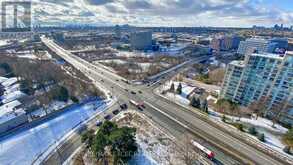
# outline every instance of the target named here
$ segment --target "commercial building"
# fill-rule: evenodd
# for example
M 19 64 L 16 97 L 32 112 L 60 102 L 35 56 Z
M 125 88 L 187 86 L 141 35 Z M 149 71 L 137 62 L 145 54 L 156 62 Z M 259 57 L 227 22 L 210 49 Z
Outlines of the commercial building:
M 132 49 L 139 50 L 144 50 L 151 49 L 152 47 L 152 32 L 148 31 L 140 31 L 142 32 L 137 32 L 131 33 L 130 37 L 130 41 Z
M 286 55 L 269 54 L 267 53 L 246 55 L 245 60 L 243 61 L 234 61 L 229 64 L 228 65 L 225 76 L 222 86 L 220 97 L 233 101 L 245 106 L 249 105 L 249 104 L 262 98 L 266 98 L 267 104 L 268 109 L 281 105 L 285 103 L 287 105 L 281 106 L 284 108 L 293 106 L 293 52 L 286 52 Z M 288 109 L 286 109 L 284 114 L 282 113 L 283 117 L 282 121 L 293 125 L 293 117 L 291 114 L 293 114 L 293 108 L 291 112 L 287 113 Z M 284 111 L 281 107 L 279 111 Z
M 238 49 L 237 53 L 243 55 L 250 54 L 257 51 L 258 52 L 264 52 L 273 53 L 277 47 L 277 43 L 271 42 L 273 41 L 263 39 L 255 38 L 251 38 L 244 41 L 241 41 Z

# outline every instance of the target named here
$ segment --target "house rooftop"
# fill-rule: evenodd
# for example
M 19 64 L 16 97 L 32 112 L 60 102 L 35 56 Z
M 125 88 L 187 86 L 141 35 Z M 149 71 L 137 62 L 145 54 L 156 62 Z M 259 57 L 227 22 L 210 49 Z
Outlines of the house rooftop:
M 25 111 L 22 109 L 18 109 L 16 108 L 22 104 L 17 100 L 14 101 L 10 102 L 1 106 L 0 107 L 0 124 L 4 123 L 20 115 L 25 114 Z

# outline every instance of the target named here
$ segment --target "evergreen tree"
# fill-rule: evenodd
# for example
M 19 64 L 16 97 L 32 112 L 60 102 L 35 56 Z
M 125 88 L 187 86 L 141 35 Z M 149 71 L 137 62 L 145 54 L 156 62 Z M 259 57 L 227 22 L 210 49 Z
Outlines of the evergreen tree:
M 265 137 L 264 133 L 260 134 L 259 133 L 258 139 L 263 142 L 265 142 Z
M 82 142 L 88 145 L 93 152 L 95 156 L 98 160 L 102 160 L 106 159 L 108 153 L 106 152 L 106 148 L 109 148 L 113 157 L 114 161 L 114 164 L 118 164 L 121 162 L 125 163 L 134 155 L 137 150 L 137 144 L 136 146 L 135 136 L 136 130 L 135 128 L 123 127 L 119 127 L 114 123 L 109 121 L 105 121 L 102 125 L 99 130 L 96 134 L 89 132 L 83 134 L 82 138 Z
M 180 82 L 179 84 L 176 91 L 177 91 L 177 94 L 182 94 L 182 84 Z
M 200 100 L 198 98 L 194 97 L 193 97 L 190 103 L 190 105 L 196 108 L 200 108 Z
M 204 99 L 201 103 L 201 110 L 205 112 L 208 112 L 208 103 L 206 99 Z
M 59 89 L 59 93 L 58 100 L 61 101 L 67 102 L 68 101 L 69 95 L 68 91 L 65 87 L 61 86 Z
M 255 135 L 257 134 L 256 128 L 253 126 L 251 127 L 250 127 L 248 131 L 249 131 L 250 134 Z
M 172 83 L 170 89 L 169 88 L 170 92 L 174 92 L 175 91 L 175 87 L 174 83 Z

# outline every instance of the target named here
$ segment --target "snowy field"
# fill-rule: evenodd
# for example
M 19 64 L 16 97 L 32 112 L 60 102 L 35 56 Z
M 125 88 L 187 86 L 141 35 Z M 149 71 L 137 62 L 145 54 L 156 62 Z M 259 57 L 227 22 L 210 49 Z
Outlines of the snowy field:
M 109 101 L 94 101 L 83 105 L 74 107 L 70 110 L 55 118 L 30 129 L 16 133 L 8 137 L 0 139 L 0 164 L 19 165 L 19 164 L 26 165 L 32 164 L 40 155 L 49 149 L 54 149 L 49 147 L 56 145 L 59 141 L 61 139 L 68 135 L 74 128 L 92 117 L 96 114 L 104 111 L 109 104 Z

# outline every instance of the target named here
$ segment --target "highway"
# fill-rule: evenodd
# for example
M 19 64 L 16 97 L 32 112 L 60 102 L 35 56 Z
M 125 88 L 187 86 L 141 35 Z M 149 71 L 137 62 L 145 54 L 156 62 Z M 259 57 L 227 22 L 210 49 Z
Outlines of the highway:
M 223 155 L 217 158 L 222 164 L 238 164 L 235 162 L 239 161 L 243 164 L 275 165 L 288 164 L 284 161 L 279 159 L 272 155 L 268 155 L 252 146 L 247 144 L 224 130 L 212 124 L 208 119 L 172 102 L 161 97 L 153 93 L 153 89 L 142 85 L 138 86 L 134 86 L 123 81 L 121 81 L 123 78 L 106 70 L 105 68 L 93 65 L 80 58 L 73 55 L 69 52 L 65 50 L 52 41 L 45 38 L 42 38 L 43 43 L 49 48 L 69 63 L 84 73 L 96 83 L 111 91 L 117 97 L 124 102 L 130 99 L 137 101 L 143 101 L 147 106 L 143 113 L 146 114 L 159 124 L 168 129 L 176 138 L 180 138 L 186 132 L 190 133 L 202 139 L 212 147 L 212 149 L 220 150 L 219 155 Z M 134 91 L 138 93 L 139 89 L 143 93 L 134 95 L 128 91 Z

